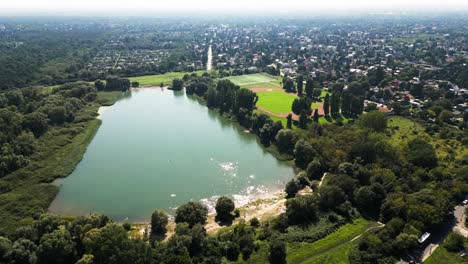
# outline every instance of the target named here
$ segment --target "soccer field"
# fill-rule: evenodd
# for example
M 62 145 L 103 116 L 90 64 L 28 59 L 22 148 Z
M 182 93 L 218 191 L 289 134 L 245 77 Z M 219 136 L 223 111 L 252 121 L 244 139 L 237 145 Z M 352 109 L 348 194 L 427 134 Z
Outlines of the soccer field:
M 237 85 L 242 86 L 258 84 L 265 83 L 275 82 L 279 79 L 277 77 L 266 74 L 260 73 L 256 74 L 249 74 L 245 75 L 235 76 L 226 77 L 225 79 L 227 79 L 231 81 Z

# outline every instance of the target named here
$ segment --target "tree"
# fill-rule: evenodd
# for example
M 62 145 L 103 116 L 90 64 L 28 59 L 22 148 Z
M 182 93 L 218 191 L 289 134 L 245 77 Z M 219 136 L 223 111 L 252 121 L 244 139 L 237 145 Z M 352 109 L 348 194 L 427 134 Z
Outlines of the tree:
M 225 196 L 222 196 L 217 200 L 215 208 L 217 214 L 216 218 L 222 221 L 230 221 L 232 218 L 231 212 L 235 209 L 235 205 L 233 201 L 229 198 Z
M 287 123 L 286 127 L 289 129 L 292 129 L 292 115 L 290 114 L 288 114 L 287 119 Z
M 286 262 L 286 246 L 284 241 L 278 239 L 274 239 L 274 240 L 270 242 L 270 250 L 269 259 L 270 263 L 275 264 L 285 264 Z
M 184 81 L 180 79 L 177 78 L 172 81 L 172 89 L 176 91 L 178 91 L 182 90 L 184 85 Z
M 358 118 L 357 122 L 360 126 L 371 130 L 377 132 L 384 132 L 387 127 L 387 118 L 385 114 L 379 111 L 373 111 L 366 114 L 362 115 Z
M 10 255 L 10 259 L 13 261 L 10 263 L 37 263 L 37 254 L 36 256 L 37 245 L 32 241 L 22 238 L 20 238 L 13 243 L 12 249 Z
M 283 86 L 283 88 L 288 92 L 294 92 L 295 88 L 294 90 L 294 83 L 292 79 L 288 78 L 284 81 Z
M 315 158 L 307 165 L 306 173 L 307 177 L 311 180 L 320 180 L 324 171 L 321 163 L 319 159 Z
M 11 253 L 13 244 L 8 238 L 2 237 L 0 235 L 0 263 L 8 263 L 9 256 Z
M 189 202 L 177 208 L 176 213 L 175 221 L 176 223 L 180 223 L 184 222 L 188 223 L 190 227 L 192 227 L 196 224 L 205 224 L 207 218 L 208 210 L 205 206 L 199 203 L 193 202 Z
M 303 195 L 293 198 L 286 200 L 286 211 L 287 221 L 291 224 L 301 224 L 313 222 L 318 219 L 318 215 L 317 200 L 316 196 L 312 195 Z
M 106 83 L 105 90 L 110 91 L 128 91 L 128 90 L 130 87 L 130 80 L 125 78 L 123 78 L 116 76 L 108 76 L 106 79 Z
M 106 87 L 105 83 L 102 81 L 98 79 L 99 80 L 96 80 L 94 84 L 96 89 L 99 91 L 104 91 Z
M 407 157 L 409 162 L 416 166 L 419 166 L 425 168 L 433 168 L 437 166 L 438 160 L 433 146 L 427 142 L 419 138 L 413 140 L 408 143 L 408 148 Z
M 152 254 L 150 246 L 141 240 L 133 240 L 129 238 L 126 230 L 121 225 L 113 223 L 111 223 L 99 229 L 96 228 L 89 231 L 84 235 L 83 242 L 86 254 L 90 254 L 94 256 L 94 262 L 97 263 L 107 264 L 116 263 L 151 263 Z
M 81 259 L 76 262 L 76 264 L 94 264 L 94 256 L 89 254 L 84 254 Z
M 38 138 L 46 132 L 48 128 L 48 122 L 47 115 L 43 113 L 39 112 L 34 112 L 24 116 L 23 123 L 23 128 L 28 129 L 34 134 L 34 136 Z
M 168 217 L 166 213 L 164 211 L 160 210 L 156 210 L 152 213 L 151 220 L 151 234 L 157 236 L 163 236 L 166 234 L 167 230 L 166 225 L 167 227 L 168 221 Z
M 300 139 L 295 145 L 294 153 L 295 157 L 295 163 L 299 168 L 304 169 L 306 168 L 310 161 L 312 161 L 315 156 L 317 156 L 316 152 L 310 144 L 310 143 L 302 139 Z
M 317 98 L 321 95 L 322 89 L 317 87 L 318 88 L 313 89 L 313 97 L 316 97 Z
M 300 186 L 296 179 L 292 179 L 286 184 L 285 191 L 287 195 L 287 198 L 291 198 L 295 197 L 299 190 L 300 190 Z
M 328 116 L 330 111 L 330 97 L 328 93 L 327 93 L 325 97 L 323 107 L 325 117 L 326 116 Z
M 320 197 L 319 202 L 320 209 L 325 211 L 334 209 L 335 208 L 346 201 L 346 197 L 342 189 L 335 186 L 331 186 L 325 185 L 319 189 L 319 193 Z
M 313 96 L 313 89 L 314 91 L 313 84 L 313 80 L 311 79 L 307 79 L 305 89 L 306 95 L 308 98 L 312 98 Z
M 230 241 L 228 241 L 225 246 L 225 254 L 224 254 L 229 261 L 235 261 L 237 260 L 240 253 L 240 249 L 238 244 Z
M 294 152 L 294 148 L 297 140 L 292 130 L 288 129 L 281 129 L 277 134 L 275 140 L 276 138 L 276 145 L 281 153 L 284 153 L 292 155 Z
M 357 208 L 358 208 L 360 212 L 367 213 L 374 213 L 379 209 L 380 205 L 377 200 L 377 196 L 376 195 L 369 186 L 362 186 L 362 187 L 355 191 L 354 198 L 356 202 Z
M 307 127 L 308 120 L 309 115 L 307 114 L 305 110 L 303 110 L 299 117 L 299 128 L 304 129 L 308 128 Z
M 315 109 L 313 118 L 314 120 L 314 122 L 318 123 L 319 119 L 319 116 L 318 109 Z
M 47 114 L 50 121 L 54 124 L 63 124 L 67 119 L 67 113 L 68 115 L 66 108 L 62 106 L 54 106 L 49 109 Z
M 47 234 L 46 234 L 41 238 L 37 253 L 39 263 L 58 263 L 72 263 L 75 259 L 75 244 L 72 239 L 71 234 L 66 230 L 56 230 L 52 232 Z
M 301 95 L 302 95 L 303 91 L 303 77 L 302 75 L 298 75 L 296 79 L 297 89 L 298 94 Z
M 305 97 L 300 97 L 302 98 L 297 98 L 293 101 L 292 106 L 292 111 L 297 115 L 301 114 L 303 112 L 301 111 L 306 111 L 306 114 L 310 115 L 312 110 L 311 107 L 311 100 Z
M 466 239 L 461 235 L 455 232 L 453 232 L 449 234 L 447 238 L 443 244 L 446 249 L 451 252 L 458 252 L 464 249 L 464 245 L 466 241 Z

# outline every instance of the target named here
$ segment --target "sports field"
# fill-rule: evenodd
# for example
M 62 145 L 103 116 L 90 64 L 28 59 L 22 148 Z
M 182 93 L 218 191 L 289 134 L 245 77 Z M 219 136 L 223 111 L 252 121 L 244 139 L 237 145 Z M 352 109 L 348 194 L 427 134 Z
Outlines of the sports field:
M 257 103 L 257 107 L 258 106 L 271 112 L 279 115 L 291 113 L 291 107 L 294 100 L 296 96 L 285 92 L 280 90 L 268 90 L 270 91 L 258 92 L 257 94 L 259 98 Z
M 273 76 L 268 74 L 262 73 L 259 73 L 255 74 L 249 74 L 245 75 L 235 76 L 226 77 L 225 79 L 227 79 L 240 86 L 243 88 L 280 88 L 280 82 L 281 80 L 279 76 Z

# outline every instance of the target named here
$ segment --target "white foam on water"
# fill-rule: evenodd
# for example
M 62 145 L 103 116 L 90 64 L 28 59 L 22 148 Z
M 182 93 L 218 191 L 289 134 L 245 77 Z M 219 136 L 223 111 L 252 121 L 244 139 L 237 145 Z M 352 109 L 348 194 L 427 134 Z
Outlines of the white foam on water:
M 238 193 L 232 195 L 228 195 L 228 197 L 232 198 L 235 204 L 236 208 L 241 207 L 245 205 L 255 201 L 259 199 L 265 198 L 271 195 L 271 190 L 266 187 L 262 185 L 255 186 L 251 185 L 253 186 L 249 186 Z M 215 212 L 215 208 L 216 202 L 220 196 L 215 194 L 214 196 L 207 198 L 201 199 L 200 202 L 207 207 L 210 214 Z

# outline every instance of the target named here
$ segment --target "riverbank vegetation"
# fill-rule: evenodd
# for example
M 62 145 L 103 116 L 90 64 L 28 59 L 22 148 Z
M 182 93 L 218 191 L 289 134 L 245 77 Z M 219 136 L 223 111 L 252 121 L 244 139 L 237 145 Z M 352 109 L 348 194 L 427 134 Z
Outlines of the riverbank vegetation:
M 0 94 L 4 105 L 0 111 L 2 155 L 0 157 L 0 215 L 1 219 L 0 234 L 10 234 L 17 227 L 31 222 L 34 214 L 46 211 L 58 191 L 58 187 L 48 184 L 55 179 L 68 176 L 82 157 L 88 145 L 94 136 L 100 124 L 100 120 L 96 119 L 98 108 L 103 105 L 112 105 L 123 93 L 119 91 L 113 92 L 98 92 L 93 85 L 83 82 L 79 82 L 60 86 L 46 93 L 40 93 L 41 89 L 35 87 L 18 90 L 13 90 Z

